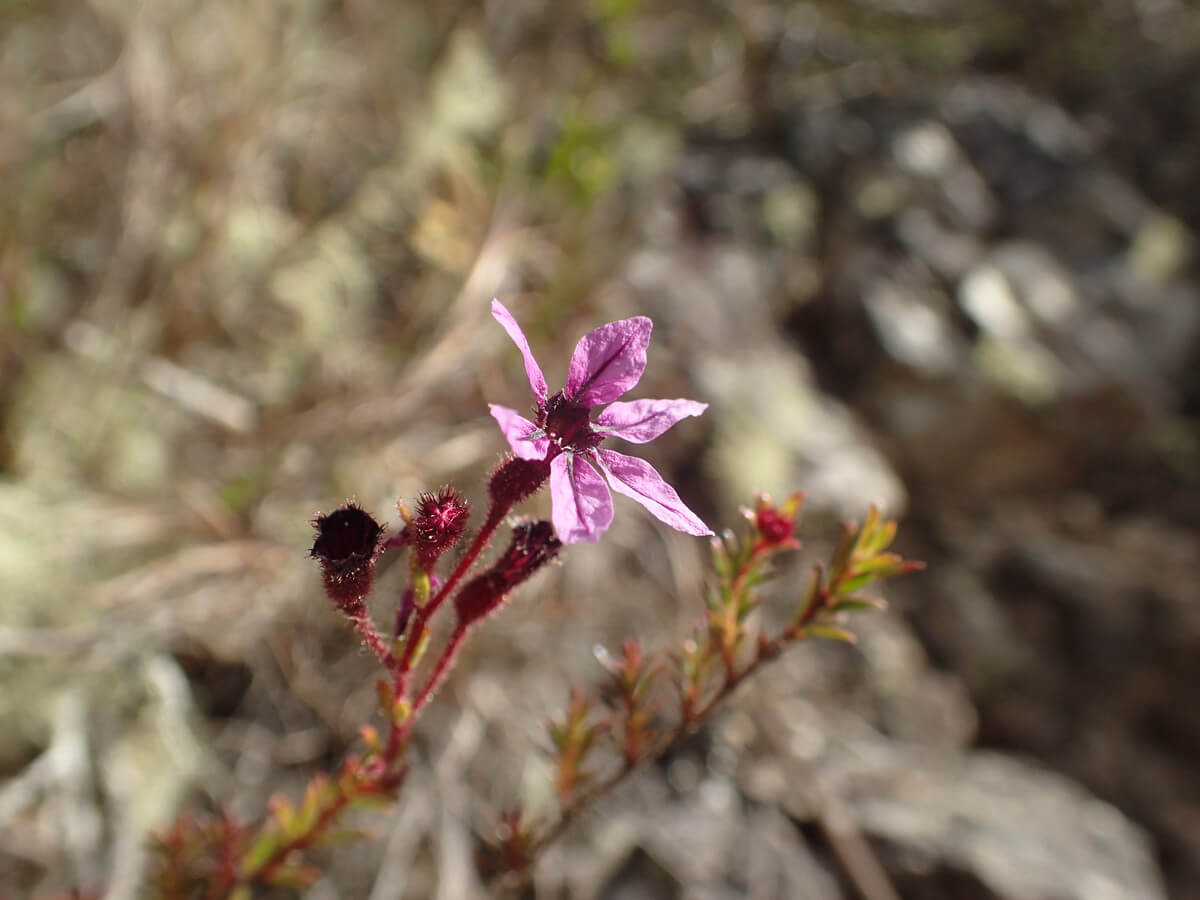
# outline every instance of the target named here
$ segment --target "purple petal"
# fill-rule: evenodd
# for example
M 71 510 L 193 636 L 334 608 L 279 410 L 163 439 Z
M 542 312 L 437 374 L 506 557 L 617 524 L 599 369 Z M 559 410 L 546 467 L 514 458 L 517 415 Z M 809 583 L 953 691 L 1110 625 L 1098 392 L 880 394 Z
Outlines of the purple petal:
M 516 456 L 523 459 L 532 460 L 544 459 L 549 448 L 549 439 L 545 437 L 529 440 L 527 436 L 537 432 L 537 425 L 523 417 L 513 409 L 495 404 L 490 404 L 489 409 L 492 416 L 498 423 L 510 447 Z
M 606 324 L 592 331 L 579 340 L 571 358 L 565 390 L 565 395 L 581 406 L 591 407 L 604 405 L 615 400 L 638 382 L 646 366 L 646 353 L 652 329 L 652 321 L 645 317 L 635 317 Z
M 525 368 L 530 385 L 534 393 L 540 401 L 545 401 L 548 396 L 548 389 L 544 375 L 532 353 L 526 337 L 516 321 L 506 308 L 498 300 L 493 299 L 491 308 L 493 316 L 501 325 L 516 345 L 522 354 Z
M 613 402 L 595 419 L 594 430 L 612 435 L 634 443 L 645 443 L 659 436 L 683 418 L 701 415 L 707 408 L 708 404 L 684 399 L 666 400 L 643 399 L 631 402 Z
M 550 484 L 553 509 L 552 518 L 558 538 L 565 544 L 587 541 L 595 542 L 610 525 L 613 517 L 613 505 L 610 491 L 599 473 L 581 457 L 570 453 L 562 453 L 551 462 Z
M 610 450 L 598 450 L 600 460 L 609 477 L 609 483 L 612 489 L 637 501 L 661 521 L 684 533 L 701 536 L 713 533 L 680 499 L 676 492 L 651 465 L 642 460 Z

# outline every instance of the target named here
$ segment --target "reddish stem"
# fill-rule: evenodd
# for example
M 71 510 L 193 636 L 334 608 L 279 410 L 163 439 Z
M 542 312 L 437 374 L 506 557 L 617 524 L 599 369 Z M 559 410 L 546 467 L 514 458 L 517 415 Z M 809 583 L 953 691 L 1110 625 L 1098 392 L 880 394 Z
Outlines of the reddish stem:
M 348 618 L 366 645 L 372 650 L 384 667 L 390 669 L 394 662 L 393 656 L 369 616 L 349 616 Z
M 427 605 L 430 616 L 458 584 L 476 560 L 511 507 L 506 506 L 502 508 L 491 508 L 479 532 L 465 554 L 449 577 Z
M 220 900 L 231 893 L 237 882 L 238 859 L 236 847 L 238 835 L 232 819 L 226 818 L 224 822 L 218 826 L 220 830 L 219 840 L 220 842 L 218 871 L 209 889 L 208 896 L 214 900 Z M 178 896 L 185 896 L 182 892 Z
M 412 713 L 414 717 L 425 706 L 445 678 L 466 637 L 469 627 L 459 622 L 452 634 L 428 680 L 413 703 Z
M 416 652 L 421 643 L 423 633 L 430 619 L 479 557 L 510 507 L 506 506 L 492 508 L 478 533 L 450 576 L 438 591 L 424 606 L 417 609 L 413 622 L 408 631 L 408 636 L 403 653 L 396 668 L 397 676 L 397 697 L 407 696 Z

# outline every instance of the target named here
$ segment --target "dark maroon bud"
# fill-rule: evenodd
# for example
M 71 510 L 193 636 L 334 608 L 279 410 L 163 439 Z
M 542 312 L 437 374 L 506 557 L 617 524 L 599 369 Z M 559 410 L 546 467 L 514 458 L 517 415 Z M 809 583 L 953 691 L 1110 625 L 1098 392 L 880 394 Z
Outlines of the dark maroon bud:
M 431 570 L 441 555 L 459 541 L 464 533 L 469 515 L 469 504 L 458 492 L 447 486 L 440 489 L 436 494 L 424 493 L 419 496 L 417 512 L 412 521 L 405 529 L 410 543 L 417 554 L 422 566 L 427 572 Z
M 529 577 L 557 554 L 562 545 L 549 521 L 542 520 L 522 522 L 513 527 L 513 537 L 509 546 L 492 567 L 492 571 L 501 573 L 510 589 Z
M 513 527 L 513 536 L 507 549 L 487 570 L 466 584 L 458 593 L 455 599 L 456 610 L 461 624 L 468 625 L 485 616 L 499 606 L 511 590 L 527 579 L 554 557 L 562 546 L 549 521 L 526 521 Z
M 500 605 L 504 598 L 506 589 L 504 580 L 501 575 L 488 571 L 469 581 L 460 589 L 455 597 L 455 607 L 460 626 L 465 627 L 484 617 Z
M 528 460 L 510 456 L 502 462 L 493 473 L 488 484 L 488 494 L 494 509 L 508 510 L 536 492 L 549 477 L 550 463 L 544 460 Z
M 350 616 L 362 616 L 365 611 L 364 599 L 371 590 L 373 580 L 377 546 L 382 529 L 371 516 L 355 504 L 350 503 L 326 515 L 319 515 L 313 523 L 317 533 L 310 555 L 320 562 L 326 593 L 340 610 Z

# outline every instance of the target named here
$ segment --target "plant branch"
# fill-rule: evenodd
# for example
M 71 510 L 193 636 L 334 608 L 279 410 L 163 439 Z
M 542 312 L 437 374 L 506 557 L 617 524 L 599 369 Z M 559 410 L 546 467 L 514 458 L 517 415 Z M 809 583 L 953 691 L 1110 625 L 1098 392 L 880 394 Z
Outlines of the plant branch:
M 416 716 L 432 697 L 451 668 L 452 664 L 468 633 L 469 627 L 459 622 L 455 629 L 437 662 L 435 667 L 425 685 L 418 694 L 413 704 L 412 715 Z

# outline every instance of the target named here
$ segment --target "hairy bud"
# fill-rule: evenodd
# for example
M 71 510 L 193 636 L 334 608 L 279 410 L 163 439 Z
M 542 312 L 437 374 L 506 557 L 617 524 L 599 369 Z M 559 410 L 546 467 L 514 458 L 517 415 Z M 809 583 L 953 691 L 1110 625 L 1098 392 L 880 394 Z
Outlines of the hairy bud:
M 513 537 L 507 549 L 487 570 L 463 586 L 455 598 L 456 611 L 461 625 L 468 625 L 485 616 L 499 606 L 506 594 L 553 558 L 562 546 L 549 522 L 541 520 L 520 523 L 513 528 Z
M 549 476 L 550 464 L 543 460 L 528 460 L 517 457 L 510 457 L 503 461 L 492 474 L 488 484 L 488 494 L 494 509 L 509 510 L 518 503 L 533 495 L 545 482 Z
M 321 564 L 325 592 L 337 607 L 347 615 L 358 617 L 364 614 L 363 599 L 369 594 L 373 581 L 377 547 L 382 530 L 380 525 L 367 513 L 355 504 L 349 503 L 331 513 L 318 516 L 313 523 L 317 533 L 309 555 Z
M 420 495 L 416 514 L 405 528 L 406 537 L 419 559 L 421 567 L 430 572 L 440 556 L 457 543 L 464 533 L 469 515 L 469 505 L 460 493 L 447 486 L 435 493 L 424 493 Z

